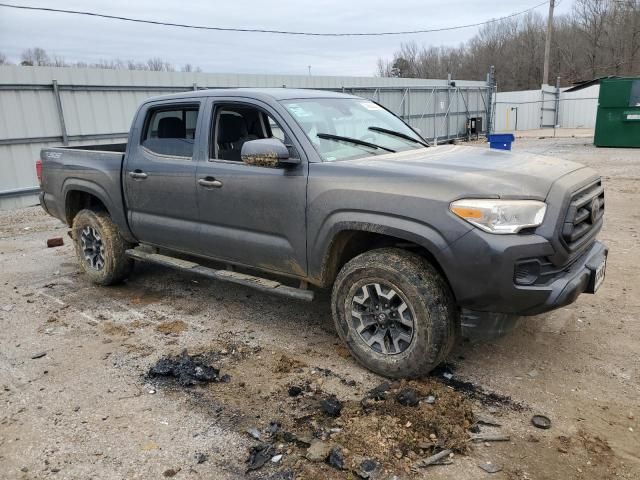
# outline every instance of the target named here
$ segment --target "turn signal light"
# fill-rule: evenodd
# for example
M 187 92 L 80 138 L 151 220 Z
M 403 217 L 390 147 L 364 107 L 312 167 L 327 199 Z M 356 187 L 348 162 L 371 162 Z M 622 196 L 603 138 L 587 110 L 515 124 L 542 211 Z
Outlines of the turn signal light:
M 451 211 L 460 217 L 466 219 L 478 219 L 482 218 L 483 214 L 480 209 L 470 208 L 466 207 L 452 206 Z

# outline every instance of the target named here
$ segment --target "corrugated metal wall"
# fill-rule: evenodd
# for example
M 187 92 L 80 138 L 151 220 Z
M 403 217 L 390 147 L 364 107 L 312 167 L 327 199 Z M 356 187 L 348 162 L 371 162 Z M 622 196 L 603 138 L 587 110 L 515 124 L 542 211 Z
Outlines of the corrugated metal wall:
M 547 126 L 553 126 L 555 115 L 555 89 L 547 86 L 543 95 L 542 90 L 534 90 L 510 92 L 498 92 L 495 97 L 495 103 L 494 132 L 513 132 L 516 128 L 516 107 L 517 109 L 517 130 L 524 130 L 538 129 Z M 558 115 L 558 125 L 562 128 L 595 128 L 595 122 L 598 102 L 599 86 L 597 85 L 571 93 L 560 92 Z
M 2 66 L 0 70 L 0 208 L 34 203 L 33 187 L 37 184 L 34 165 L 41 148 L 61 144 L 65 137 L 70 145 L 113 142 L 125 139 L 135 110 L 144 99 L 152 96 L 198 88 L 243 87 L 281 87 L 341 90 L 378 101 L 416 127 L 428 138 L 449 139 L 464 135 L 467 117 L 482 117 L 486 127 L 487 87 L 485 81 L 456 81 L 456 87 L 450 87 L 447 80 L 404 79 L 369 77 L 340 77 L 218 74 L 36 67 Z M 54 80 L 58 87 L 59 104 L 53 85 Z
M 569 93 L 561 93 L 559 113 L 560 123 L 563 128 L 595 128 L 596 117 L 598 105 L 599 85 L 595 85 L 578 91 Z
M 514 131 L 516 127 L 516 111 L 513 109 L 517 108 L 517 129 L 522 130 L 535 129 L 540 128 L 541 90 L 529 90 L 525 91 L 503 92 L 496 93 L 494 124 L 494 132 L 507 132 Z

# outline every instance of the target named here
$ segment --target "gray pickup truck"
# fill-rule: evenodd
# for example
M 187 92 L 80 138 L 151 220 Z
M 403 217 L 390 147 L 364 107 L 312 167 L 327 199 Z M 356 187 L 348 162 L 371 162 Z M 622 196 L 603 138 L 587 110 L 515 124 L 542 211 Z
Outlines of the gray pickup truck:
M 80 265 L 93 281 L 106 286 L 128 277 L 135 260 L 151 262 L 297 299 L 312 300 L 313 287 L 332 290 L 331 303 L 336 329 L 356 359 L 375 372 L 391 377 L 425 375 L 446 357 L 457 337 L 497 335 L 512 328 L 518 318 L 538 314 L 570 304 L 582 293 L 595 293 L 604 278 L 607 248 L 595 239 L 602 226 L 605 202 L 601 178 L 590 168 L 564 160 L 473 146 L 448 145 L 432 147 L 414 130 L 382 106 L 362 98 L 336 93 L 282 88 L 197 91 L 148 99 L 137 110 L 127 143 L 42 149 L 39 165 L 42 208 L 69 225 Z

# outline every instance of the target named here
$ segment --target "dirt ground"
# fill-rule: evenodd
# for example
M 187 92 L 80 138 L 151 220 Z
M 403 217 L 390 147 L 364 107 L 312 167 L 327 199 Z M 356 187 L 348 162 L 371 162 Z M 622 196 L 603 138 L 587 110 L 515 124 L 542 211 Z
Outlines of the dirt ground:
M 574 305 L 552 313 L 526 319 L 516 332 L 487 344 L 459 344 L 445 366 L 428 379 L 387 385 L 370 394 L 384 380 L 358 366 L 339 343 L 333 328 L 327 294 L 319 294 L 312 304 L 292 301 L 158 267 L 141 264 L 125 285 L 106 288 L 93 286 L 79 270 L 64 226 L 35 207 L 0 214 L 0 477 L 8 479 L 130 479 L 185 478 L 316 479 L 369 478 L 500 479 L 640 479 L 640 275 L 640 150 L 595 149 L 588 138 L 518 138 L 513 148 L 585 162 L 602 172 L 607 190 L 606 225 L 600 237 L 610 248 L 607 278 L 597 296 L 583 295 Z M 158 360 L 176 358 L 203 378 L 203 365 L 218 368 L 214 382 L 184 386 L 170 377 L 147 375 Z M 421 459 L 449 446 L 453 452 L 443 465 L 411 468 Z M 471 442 L 477 433 L 509 435 L 510 441 Z M 535 413 L 551 418 L 551 429 L 536 429 L 530 422 Z M 45 240 L 64 235 L 65 246 L 46 249 Z M 247 473 L 251 452 L 256 462 L 264 455 L 266 465 Z M 331 449 L 333 465 L 344 465 L 342 471 L 322 461 Z M 478 467 L 488 463 L 502 470 L 491 474 Z M 413 406 L 412 394 L 421 402 Z

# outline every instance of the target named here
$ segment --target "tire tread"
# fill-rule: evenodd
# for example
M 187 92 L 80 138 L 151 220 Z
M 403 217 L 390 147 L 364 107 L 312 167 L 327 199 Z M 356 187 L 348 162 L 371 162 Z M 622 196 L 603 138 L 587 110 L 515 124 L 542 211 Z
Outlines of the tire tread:
M 389 377 L 416 377 L 426 375 L 447 357 L 455 342 L 457 327 L 457 307 L 450 289 L 444 278 L 427 259 L 415 253 L 397 248 L 382 248 L 363 253 L 349 261 L 340 271 L 334 283 L 332 295 L 332 311 L 335 325 L 339 335 L 345 342 L 353 355 L 361 364 L 377 373 Z M 419 332 L 427 332 L 427 335 L 418 334 L 416 350 L 406 355 L 390 355 L 385 362 L 382 356 L 372 351 L 368 353 L 357 345 L 350 334 L 343 305 L 350 287 L 359 277 L 366 276 L 367 272 L 377 275 L 387 275 L 397 281 L 401 280 L 406 283 L 405 287 L 416 294 L 415 299 L 424 315 L 415 312 L 417 317 Z M 409 295 L 403 288 L 403 294 Z
M 132 246 L 120 234 L 118 228 L 106 211 L 100 210 L 83 209 L 74 217 L 72 228 L 77 257 L 82 268 L 94 283 L 105 286 L 119 283 L 128 277 L 133 267 L 133 260 L 127 257 L 125 251 Z M 87 266 L 82 254 L 79 233 L 87 225 L 98 227 L 105 247 L 105 268 L 100 272 L 92 269 Z

